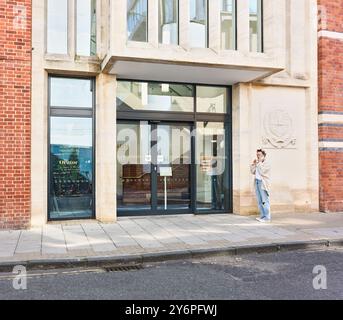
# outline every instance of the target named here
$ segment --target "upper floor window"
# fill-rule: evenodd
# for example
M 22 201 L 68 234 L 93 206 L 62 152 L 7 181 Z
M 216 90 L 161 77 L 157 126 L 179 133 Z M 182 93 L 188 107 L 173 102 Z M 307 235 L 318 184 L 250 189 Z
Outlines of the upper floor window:
M 127 0 L 127 24 L 128 40 L 134 41 L 147 42 L 148 40 L 148 29 L 147 22 L 148 4 L 148 0 Z
M 249 18 L 250 40 L 250 51 L 253 52 L 263 52 L 262 30 L 263 26 L 262 27 L 263 15 L 263 0 L 249 0 Z
M 68 54 L 69 50 L 68 45 L 70 44 L 68 39 L 71 34 L 68 37 L 68 31 L 75 27 L 76 33 L 74 38 L 69 41 L 75 41 L 76 47 L 76 55 L 89 56 L 96 55 L 96 0 L 75 0 L 75 7 L 76 11 L 75 15 L 75 19 L 69 13 L 69 5 L 70 1 L 66 0 L 47 0 L 47 52 L 53 54 Z
M 208 0 L 190 0 L 190 15 L 189 42 L 191 47 L 197 47 L 204 48 L 208 47 Z
M 76 15 L 77 23 L 77 36 L 76 51 L 77 55 L 85 56 L 89 56 L 96 55 L 96 0 L 77 0 L 77 17 Z
M 236 50 L 236 0 L 222 0 L 221 3 L 221 48 L 225 50 Z
M 57 54 L 68 54 L 68 0 L 48 0 L 47 3 L 47 52 Z
M 178 31 L 179 27 L 178 22 L 178 6 L 179 0 L 159 0 L 159 42 L 165 44 L 171 44 L 178 45 Z

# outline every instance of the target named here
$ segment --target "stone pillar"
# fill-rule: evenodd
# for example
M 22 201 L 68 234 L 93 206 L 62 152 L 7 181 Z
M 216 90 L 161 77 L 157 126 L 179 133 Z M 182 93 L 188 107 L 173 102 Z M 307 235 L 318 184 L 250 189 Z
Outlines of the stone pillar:
M 96 93 L 97 94 L 96 103 L 96 171 L 95 175 L 96 179 L 96 218 L 102 222 L 112 222 L 116 221 L 116 77 L 112 75 L 101 74 L 97 77 L 96 84 L 97 88 Z
M 238 0 L 237 3 L 237 46 L 238 50 L 242 53 L 249 53 L 250 49 L 249 41 L 249 0 Z
M 220 21 L 221 0 L 213 0 L 209 1 L 209 31 L 208 29 L 209 35 L 209 48 L 210 48 L 217 52 L 221 49 L 221 19 Z
M 189 15 L 190 17 L 189 10 L 189 0 L 181 0 L 183 1 L 179 1 L 179 42 L 180 46 L 186 50 L 189 50 Z

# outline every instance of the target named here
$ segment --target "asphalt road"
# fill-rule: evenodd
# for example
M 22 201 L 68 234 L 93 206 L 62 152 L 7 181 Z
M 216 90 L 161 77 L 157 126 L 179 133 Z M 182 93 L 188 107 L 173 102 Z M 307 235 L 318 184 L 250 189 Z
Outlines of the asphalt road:
M 28 273 L 27 290 L 14 290 L 12 274 L 0 273 L 0 299 L 95 299 L 151 299 L 155 300 L 174 299 L 288 299 L 294 300 L 311 299 L 343 299 L 343 249 L 330 249 L 319 251 L 293 251 L 265 254 L 254 254 L 232 257 L 220 257 L 145 265 L 139 270 L 109 272 L 102 269 L 89 269 L 32 271 Z M 318 265 L 325 266 L 327 274 L 327 289 L 317 290 L 313 289 L 313 280 L 316 275 L 312 270 Z M 320 276 L 324 275 L 321 270 Z

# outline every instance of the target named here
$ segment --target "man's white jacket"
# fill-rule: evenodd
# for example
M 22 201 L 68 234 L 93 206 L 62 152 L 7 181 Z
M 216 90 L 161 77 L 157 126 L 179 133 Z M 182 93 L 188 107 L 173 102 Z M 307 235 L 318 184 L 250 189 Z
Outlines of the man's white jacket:
M 264 160 L 264 162 L 256 163 L 258 164 L 253 164 L 250 166 L 250 170 L 253 175 L 257 174 L 256 173 L 256 170 L 258 170 L 262 178 L 262 189 L 268 192 L 269 195 L 270 193 L 270 184 L 271 186 L 270 178 L 271 168 L 269 163 L 267 162 L 269 161 Z

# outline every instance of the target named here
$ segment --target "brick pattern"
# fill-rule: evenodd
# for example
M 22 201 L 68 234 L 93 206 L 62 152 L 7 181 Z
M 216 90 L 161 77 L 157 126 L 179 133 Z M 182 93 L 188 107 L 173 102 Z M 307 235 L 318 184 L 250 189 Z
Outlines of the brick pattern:
M 319 112 L 334 112 L 338 114 L 343 118 L 343 41 L 338 39 L 320 37 L 318 46 L 319 70 Z M 328 149 L 322 148 L 319 153 L 320 187 L 320 210 L 326 212 L 332 212 L 343 211 L 343 149 Z M 319 0 L 318 2 L 321 13 L 321 22 L 319 25 L 319 31 L 324 30 L 335 32 L 343 32 L 343 0 Z M 327 141 L 343 141 L 343 127 L 339 125 L 324 125 L 319 126 L 319 139 Z
M 320 21 L 319 28 L 322 29 L 326 24 L 326 29 L 330 31 L 339 32 L 343 32 L 343 4 L 342 0 L 320 0 L 318 1 L 320 17 L 319 23 Z M 325 19 L 325 21 L 322 20 Z
M 8 228 L 15 229 L 28 227 L 30 222 L 30 149 L 31 121 L 30 117 L 31 107 L 31 0 L 1 0 L 0 5 L 0 119 L 0 229 Z

